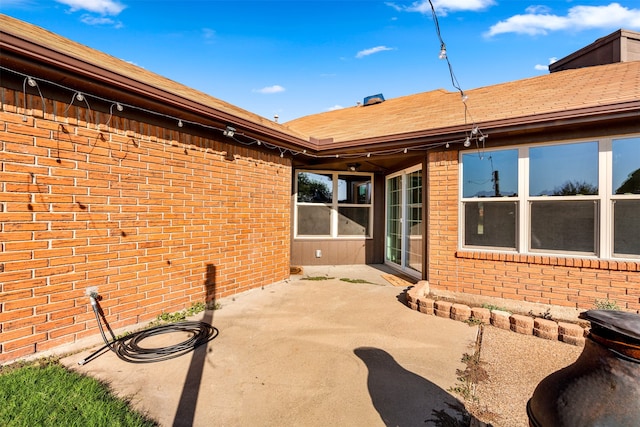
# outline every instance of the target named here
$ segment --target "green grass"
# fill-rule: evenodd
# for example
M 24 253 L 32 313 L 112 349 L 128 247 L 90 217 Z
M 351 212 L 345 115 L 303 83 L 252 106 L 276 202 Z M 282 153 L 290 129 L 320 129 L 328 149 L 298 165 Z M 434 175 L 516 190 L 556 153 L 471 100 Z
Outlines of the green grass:
M 157 316 L 155 320 L 149 323 L 150 328 L 151 327 L 169 323 L 175 323 L 185 321 L 187 317 L 189 317 L 199 313 L 207 309 L 208 308 L 216 310 L 221 308 L 220 303 L 210 304 L 209 307 L 205 303 L 201 302 L 197 302 L 192 304 L 192 306 L 179 312 L 171 313 L 163 313 Z
M 372 284 L 372 283 L 364 279 L 354 279 L 346 278 L 342 278 L 339 280 L 344 281 L 350 283 L 368 284 Z
M 620 311 L 621 309 L 617 303 L 618 302 L 607 299 L 600 300 L 596 299 L 594 305 L 595 308 L 599 310 L 607 310 Z
M 512 312 L 504 307 L 503 307 L 492 304 L 485 303 L 480 307 L 488 309 L 492 311 L 496 310 L 500 311 L 504 311 L 510 313 Z
M 124 426 L 129 427 L 146 426 L 157 426 L 158 424 L 147 417 L 131 409 L 128 401 L 117 398 L 112 394 L 107 385 L 94 379 L 67 370 L 62 366 L 56 363 L 47 362 L 21 366 L 0 367 L 0 425 L 7 427 L 31 427 L 35 426 L 50 427 L 73 427 Z

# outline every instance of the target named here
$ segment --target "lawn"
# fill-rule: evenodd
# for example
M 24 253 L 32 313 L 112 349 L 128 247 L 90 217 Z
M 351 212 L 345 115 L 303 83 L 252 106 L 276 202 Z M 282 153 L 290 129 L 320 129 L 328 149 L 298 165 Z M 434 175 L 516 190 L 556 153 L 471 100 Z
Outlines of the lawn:
M 54 361 L 39 361 L 33 363 L 0 367 L 0 425 L 4 427 L 31 427 L 35 426 L 68 427 L 118 426 L 145 427 L 157 426 L 157 423 L 148 417 L 133 410 L 127 401 L 116 397 L 106 384 L 89 377 L 70 371 Z

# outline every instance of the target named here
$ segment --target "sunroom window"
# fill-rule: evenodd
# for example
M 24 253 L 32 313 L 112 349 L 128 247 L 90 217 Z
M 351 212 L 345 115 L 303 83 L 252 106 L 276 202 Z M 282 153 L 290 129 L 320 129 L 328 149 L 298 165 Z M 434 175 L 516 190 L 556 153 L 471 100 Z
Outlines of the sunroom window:
M 617 257 L 640 258 L 640 137 L 593 141 L 558 143 L 481 152 L 466 152 L 461 155 L 462 164 L 460 181 L 462 192 L 460 215 L 464 226 L 460 236 L 461 246 L 467 248 L 509 250 L 525 253 L 573 254 L 606 258 Z
M 295 214 L 296 232 L 296 237 L 327 237 L 331 238 L 346 237 L 370 237 L 372 221 L 372 174 L 362 173 L 353 173 L 298 171 L 296 182 L 296 210 Z

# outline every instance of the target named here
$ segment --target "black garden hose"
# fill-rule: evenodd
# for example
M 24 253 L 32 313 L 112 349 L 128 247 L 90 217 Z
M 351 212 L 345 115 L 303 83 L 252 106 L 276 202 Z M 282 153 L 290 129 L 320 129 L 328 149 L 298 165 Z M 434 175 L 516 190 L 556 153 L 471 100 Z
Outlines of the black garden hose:
M 207 323 L 199 321 L 187 321 L 160 325 L 133 333 L 120 338 L 115 338 L 111 341 L 107 340 L 100 317 L 96 298 L 91 296 L 91 302 L 102 337 L 105 345 L 78 363 L 82 366 L 107 348 L 114 352 L 120 359 L 132 363 L 148 363 L 166 360 L 181 356 L 208 342 L 216 337 L 219 332 L 216 328 Z M 161 347 L 145 347 L 141 344 L 144 339 L 155 336 L 168 333 L 182 333 L 190 334 L 188 338 L 177 344 Z

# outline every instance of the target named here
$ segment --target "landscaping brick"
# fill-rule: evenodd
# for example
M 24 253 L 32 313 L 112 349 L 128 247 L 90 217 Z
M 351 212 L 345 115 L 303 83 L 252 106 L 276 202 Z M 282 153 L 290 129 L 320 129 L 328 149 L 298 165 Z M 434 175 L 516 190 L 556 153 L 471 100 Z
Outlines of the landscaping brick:
M 453 304 L 453 303 L 445 301 L 436 301 L 435 304 L 435 314 L 439 317 L 450 318 L 451 308 Z
M 523 315 L 514 314 L 509 317 L 510 327 L 511 330 L 518 333 L 528 335 L 532 335 L 534 326 L 534 319 L 531 317 Z
M 471 307 L 471 318 L 479 321 L 482 323 L 486 324 L 490 324 L 491 318 L 491 310 L 486 308 L 473 307 L 472 309 Z
M 558 340 L 558 326 L 557 322 L 548 319 L 536 318 L 534 321 L 534 335 L 540 338 L 552 340 Z
M 497 310 L 491 310 L 490 321 L 493 326 L 501 329 L 510 330 L 510 313 L 505 311 Z
M 465 321 L 469 319 L 471 315 L 471 309 L 469 306 L 461 304 L 453 304 L 451 307 L 450 317 L 454 320 L 461 321 Z
M 585 334 L 586 330 L 581 326 L 576 324 L 563 322 L 558 322 L 558 339 L 563 342 L 573 345 L 579 346 L 583 346 L 585 343 Z
M 558 322 L 557 327 L 558 325 L 558 334 L 562 336 L 570 336 L 584 338 L 584 329 L 580 325 L 571 323 L 563 322 Z
M 559 336 L 560 341 L 561 341 L 565 343 L 577 346 L 584 346 L 585 344 L 585 338 L 583 337 L 576 337 L 568 335 L 563 335 L 565 336 Z
M 419 307 L 419 311 L 425 314 L 433 315 L 435 310 L 435 302 L 433 299 L 425 298 L 420 298 L 418 301 Z

